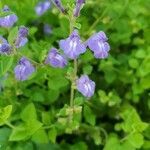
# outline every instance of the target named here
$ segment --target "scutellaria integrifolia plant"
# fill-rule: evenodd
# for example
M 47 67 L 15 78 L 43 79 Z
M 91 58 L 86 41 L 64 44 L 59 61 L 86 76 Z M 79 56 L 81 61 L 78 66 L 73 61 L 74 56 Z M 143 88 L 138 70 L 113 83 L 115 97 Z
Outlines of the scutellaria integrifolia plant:
M 68 8 L 64 8 L 60 0 L 51 0 L 62 13 L 64 15 L 66 15 L 69 20 L 70 24 L 70 29 L 69 33 L 71 33 L 66 37 L 62 38 L 58 43 L 58 49 L 52 46 L 46 56 L 44 61 L 44 65 L 48 64 L 47 65 L 51 67 L 61 69 L 65 68 L 67 71 L 71 66 L 71 71 L 67 75 L 67 79 L 69 79 L 71 83 L 70 94 L 70 107 L 74 109 L 75 89 L 86 98 L 89 99 L 94 95 L 96 86 L 95 81 L 91 80 L 89 76 L 85 74 L 77 76 L 78 70 L 78 59 L 82 63 L 81 57 L 80 56 L 84 54 L 88 48 L 94 53 L 94 57 L 98 59 L 102 59 L 107 58 L 109 53 L 110 47 L 106 34 L 102 31 L 94 34 L 85 41 L 82 40 L 82 36 L 79 36 L 79 30 L 76 26 L 76 20 L 80 15 L 82 7 L 85 3 L 85 0 L 76 0 L 75 4 L 70 6 L 70 11 Z M 24 26 L 20 26 L 13 45 L 9 45 L 6 39 L 0 36 L 0 54 L 8 54 L 12 47 L 12 52 L 18 53 L 18 49 L 24 46 L 28 41 L 28 37 L 27 39 L 29 29 Z M 34 65 L 35 61 L 23 55 L 14 69 L 15 78 L 20 81 L 28 80 L 30 76 L 36 69 Z M 42 15 L 49 9 L 51 5 L 50 1 L 47 0 L 39 2 L 36 7 L 35 5 L 35 10 L 38 16 Z M 44 24 L 44 34 L 51 34 L 51 29 L 48 24 Z

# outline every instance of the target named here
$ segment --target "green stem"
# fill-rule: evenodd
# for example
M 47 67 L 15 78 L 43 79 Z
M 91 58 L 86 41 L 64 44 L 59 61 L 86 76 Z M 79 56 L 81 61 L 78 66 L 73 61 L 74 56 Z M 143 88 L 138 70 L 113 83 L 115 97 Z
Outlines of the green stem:
M 71 80 L 72 84 L 71 82 L 71 88 L 70 101 L 70 106 L 73 107 L 74 105 L 74 99 L 75 87 L 75 83 L 77 75 L 77 61 L 75 58 L 74 63 L 73 79 Z
M 74 67 L 72 76 L 71 81 L 71 86 L 70 101 L 70 107 L 72 107 L 73 109 L 74 105 L 74 100 L 75 86 L 75 82 L 77 74 L 77 61 L 78 60 L 74 59 Z M 75 17 L 74 19 L 73 13 L 70 17 L 69 22 L 70 20 L 70 35 L 73 31 L 75 22 Z
M 6 125 L 11 128 L 14 129 L 16 127 L 14 126 L 9 122 L 5 122 L 5 126 Z

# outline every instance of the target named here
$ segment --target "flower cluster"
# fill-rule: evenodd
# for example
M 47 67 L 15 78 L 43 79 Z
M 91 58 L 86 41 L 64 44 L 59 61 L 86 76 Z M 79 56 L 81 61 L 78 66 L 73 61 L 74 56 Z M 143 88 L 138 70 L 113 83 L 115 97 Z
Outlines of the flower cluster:
M 67 63 L 69 59 L 74 60 L 78 59 L 80 55 L 86 52 L 87 46 L 94 54 L 95 58 L 100 59 L 102 59 L 108 57 L 108 53 L 110 49 L 110 47 L 108 43 L 108 39 L 106 35 L 103 31 L 96 33 L 89 38 L 86 42 L 82 42 L 77 29 L 74 29 L 74 30 L 70 35 L 68 38 L 60 40 L 59 43 L 59 47 L 63 52 L 63 54 L 60 53 L 56 48 L 52 48 L 49 52 L 45 62 L 53 67 L 64 68 L 69 63 Z M 82 75 L 79 79 L 75 80 L 75 83 L 78 91 L 84 95 L 85 97 L 89 97 L 93 96 L 95 89 L 95 85 L 94 81 L 90 80 L 88 76 L 86 75 Z M 85 0 L 76 0 L 76 6 L 74 10 L 74 17 L 78 17 L 83 4 L 85 3 Z M 61 6 L 60 0 L 54 0 L 54 2 L 61 11 Z
M 59 42 L 59 46 L 60 50 L 59 50 L 55 48 L 51 48 L 46 58 L 45 63 L 46 64 L 50 65 L 55 68 L 63 68 L 67 66 L 70 59 L 71 60 L 77 61 L 77 60 L 81 54 L 85 53 L 87 48 L 89 48 L 93 53 L 94 51 L 94 57 L 98 59 L 100 59 L 107 58 L 110 47 L 108 43 L 108 39 L 106 35 L 103 31 L 101 31 L 92 35 L 87 41 L 83 42 L 80 37 L 77 29 L 73 29 L 72 33 L 70 34 L 68 38 L 60 40 Z M 84 96 L 89 98 L 89 97 L 93 96 L 95 89 L 95 85 L 94 81 L 90 80 L 88 76 L 86 75 L 81 75 L 81 77 L 77 79 L 76 74 L 72 75 L 75 76 L 72 80 L 72 81 L 76 86 L 77 90 L 84 95 Z M 17 80 L 21 80 L 22 81 L 27 80 L 30 75 L 35 71 L 34 67 L 26 57 L 22 57 L 17 65 L 14 70 L 15 74 Z M 29 29 L 24 26 L 20 26 L 18 32 L 17 36 L 14 42 L 14 45 L 16 49 L 21 47 L 25 45 L 28 41 L 27 37 L 28 35 L 28 30 Z M 13 14 L 11 14 L 0 19 L 0 25 L 6 27 L 11 26 L 17 21 L 17 16 Z M 42 2 L 39 2 L 35 8 L 36 12 L 39 16 L 43 14 L 50 8 L 51 4 L 48 0 L 46 0 Z M 8 54 L 10 53 L 11 47 L 7 41 L 7 40 L 2 37 L 0 37 L 0 54 Z M 76 0 L 76 5 L 73 14 L 74 18 L 78 17 L 80 15 L 80 11 L 82 7 L 85 2 L 85 0 Z M 65 9 L 62 5 L 61 0 L 53 0 L 53 3 L 57 6 L 60 11 L 64 13 Z M 46 34 L 50 34 L 51 33 L 51 29 L 49 25 L 45 24 L 44 27 L 44 33 Z M 6 5 L 3 9 L 4 13 L 6 10 L 6 12 L 10 11 L 8 7 Z M 15 17 L 16 19 L 14 19 L 14 15 Z
M 85 53 L 87 47 L 89 47 L 94 53 L 95 58 L 106 58 L 110 49 L 110 47 L 107 41 L 108 39 L 103 31 L 100 31 L 100 32 L 93 35 L 85 42 L 87 44 L 84 44 L 81 40 L 77 30 L 74 30 L 71 35 L 67 38 L 66 39 L 60 40 L 59 44 L 61 51 L 62 49 L 64 53 L 63 55 L 59 53 L 57 49 L 53 48 L 50 51 L 46 60 L 46 63 L 51 65 L 52 67 L 56 67 L 63 68 L 67 65 L 67 61 L 69 61 L 65 58 L 72 59 L 76 59 L 80 56 L 78 55 Z M 76 80 L 77 90 L 87 97 L 91 97 L 94 93 L 95 89 L 95 84 L 92 80 L 91 81 L 87 75 L 83 75 L 78 79 Z
M 0 36 L 0 54 L 3 55 L 10 54 L 14 49 L 19 48 L 25 45 L 28 41 L 27 37 L 28 35 L 28 28 L 27 28 L 24 26 L 20 26 L 18 30 L 18 33 L 16 39 L 14 39 L 14 44 L 10 45 L 9 43 L 4 37 Z M 22 57 L 19 62 L 17 66 L 16 66 L 14 70 L 15 74 L 17 80 L 22 80 L 22 81 L 27 79 L 35 70 L 35 69 L 31 63 L 24 57 Z M 18 18 L 15 14 L 11 12 L 8 6 L 4 6 L 3 10 L 0 12 L 4 13 L 4 17 L 0 17 L 0 26 L 5 27 L 5 28 L 12 27 L 14 24 L 18 19 Z M 14 36 L 15 38 L 15 35 Z

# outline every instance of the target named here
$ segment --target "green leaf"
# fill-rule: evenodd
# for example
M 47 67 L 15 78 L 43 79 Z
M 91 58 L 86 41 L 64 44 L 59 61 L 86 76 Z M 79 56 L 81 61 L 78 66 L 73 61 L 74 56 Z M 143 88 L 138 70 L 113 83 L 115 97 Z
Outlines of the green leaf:
M 20 125 L 13 129 L 13 130 L 10 136 L 9 140 L 11 141 L 15 141 L 26 140 L 32 136 L 35 132 L 41 128 L 42 124 L 42 123 L 36 120 L 30 120 L 30 121 Z
M 29 138 L 29 133 L 28 133 L 25 125 L 21 125 L 19 126 L 14 129 L 13 130 L 9 138 L 9 141 L 18 141 L 23 140 Z
M 4 128 L 6 127 L 0 129 L 0 149 L 2 150 L 6 150 L 7 144 L 8 146 L 8 141 L 11 130 L 8 128 Z
M 53 128 L 49 130 L 48 133 L 49 138 L 52 143 L 55 143 L 56 141 L 57 134 L 57 130 L 54 128 Z
M 5 124 L 6 120 L 7 121 L 11 114 L 12 110 L 12 105 L 9 105 L 3 108 L 0 108 L 0 126 L 4 124 Z
M 15 40 L 16 40 L 16 39 L 18 35 L 18 27 L 14 27 L 14 29 L 13 27 L 9 33 L 8 40 L 8 41 L 10 45 L 13 45 Z
M 25 107 L 21 113 L 21 118 L 22 120 L 27 122 L 31 120 L 36 120 L 37 118 L 36 110 L 34 105 L 35 104 L 31 103 L 29 104 Z
M 46 130 L 40 129 L 34 133 L 32 137 L 32 140 L 37 143 L 48 143 L 48 137 L 46 132 L 44 131 Z
M 68 81 L 69 80 L 65 79 L 65 77 L 56 76 L 54 77 L 53 77 L 49 80 L 48 84 L 50 89 L 55 90 L 57 90 L 68 85 Z
M 133 130 L 137 132 L 143 132 L 148 126 L 148 124 L 144 122 L 142 122 L 138 114 L 135 109 L 131 106 L 129 105 L 125 105 L 122 109 L 122 111 L 120 115 L 122 119 L 123 117 L 124 122 L 122 122 L 122 129 L 126 132 L 131 133 Z
M 11 67 L 13 63 L 14 57 L 10 56 L 12 57 L 8 56 L 0 56 L 0 76 L 4 76 L 9 70 Z
M 144 142 L 144 138 L 142 134 L 138 133 L 134 133 L 128 136 L 128 141 L 131 143 L 133 147 L 137 148 L 141 148 L 141 146 L 142 146 Z
M 146 54 L 144 50 L 145 49 L 141 49 L 137 51 L 135 55 L 135 57 L 143 59 L 141 58 L 145 58 Z
M 82 105 L 84 102 L 83 97 L 76 97 L 74 100 L 74 104 L 80 106 L 78 105 Z
M 96 121 L 96 117 L 89 106 L 85 105 L 84 107 L 84 111 L 83 114 L 84 112 L 84 117 L 87 123 L 88 123 L 94 126 Z
M 89 75 L 92 73 L 93 67 L 91 65 L 87 65 L 83 67 L 83 73 Z
M 122 150 L 120 148 L 120 144 L 119 140 L 116 135 L 113 134 L 108 137 L 110 138 L 108 138 L 104 148 L 104 150 Z
M 132 59 L 129 59 L 129 64 L 131 68 L 137 68 L 139 65 L 139 63 L 137 59 L 133 58 L 130 58 Z
M 100 130 L 99 129 L 95 127 L 92 131 L 91 129 L 92 133 L 91 131 L 90 135 L 93 139 L 96 145 L 100 145 L 102 143 L 102 139 L 100 134 Z

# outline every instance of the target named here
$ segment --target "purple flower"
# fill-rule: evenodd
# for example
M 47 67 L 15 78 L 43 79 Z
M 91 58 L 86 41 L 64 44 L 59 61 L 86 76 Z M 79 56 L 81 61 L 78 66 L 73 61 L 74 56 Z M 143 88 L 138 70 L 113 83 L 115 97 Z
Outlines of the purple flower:
M 97 58 L 103 58 L 101 59 L 108 57 L 108 53 L 110 49 L 110 46 L 107 41 L 109 39 L 105 36 L 107 35 L 102 31 L 99 31 L 101 32 L 95 34 L 88 39 L 87 44 L 90 49 L 94 52 L 94 56 Z
M 28 35 L 28 28 L 27 28 L 24 26 L 20 26 L 18 33 L 20 37 L 27 37 Z
M 53 0 L 53 2 L 56 6 L 56 8 L 57 6 L 59 10 L 63 13 L 65 13 L 66 12 L 63 6 L 62 5 L 61 0 Z
M 74 12 L 74 16 L 77 17 L 80 15 L 81 6 L 82 6 L 84 2 L 85 4 L 85 0 L 76 0 L 76 6 Z
M 90 97 L 94 95 L 95 89 L 95 82 L 92 81 L 92 79 L 91 81 L 87 75 L 83 75 L 76 81 L 77 89 L 80 93 L 81 93 L 86 97 Z
M 50 7 L 51 5 L 50 1 L 46 0 L 43 2 L 39 2 L 35 8 L 36 14 L 40 16 L 44 14 Z
M 81 42 L 80 37 L 78 34 L 78 31 L 76 30 L 74 30 L 70 36 L 66 39 L 60 41 L 59 43 L 60 47 L 64 52 L 67 57 L 71 59 L 76 59 L 78 56 L 86 51 L 86 46 Z
M 49 51 L 49 52 L 48 56 L 46 60 L 46 64 L 49 64 L 54 67 L 64 68 L 67 64 L 67 61 L 65 57 L 59 53 L 57 49 L 53 48 Z
M 7 27 L 5 28 L 12 27 L 14 24 L 18 19 L 18 17 L 14 14 L 12 13 L 3 17 L 0 17 L 0 26 L 3 27 Z M 4 7 L 2 11 L 3 12 L 11 12 L 9 8 L 7 7 L 9 6 L 4 6 Z
M 35 69 L 31 63 L 28 61 L 30 60 L 28 60 L 24 57 L 22 57 L 19 62 L 17 66 L 16 66 L 14 70 L 15 76 L 17 80 L 21 80 L 22 81 L 27 80 L 27 79 L 35 70 Z
M 50 35 L 52 33 L 52 29 L 51 26 L 47 25 L 49 24 L 44 24 L 44 29 L 43 27 L 44 32 L 46 35 Z
M 25 45 L 28 41 L 27 37 L 28 33 L 28 28 L 24 27 L 26 26 L 21 26 L 19 29 L 17 38 L 16 39 L 15 44 L 16 48 L 19 48 Z
M 6 39 L 4 39 L 1 35 L 0 37 L 0 54 L 9 54 L 11 50 L 11 48 Z

